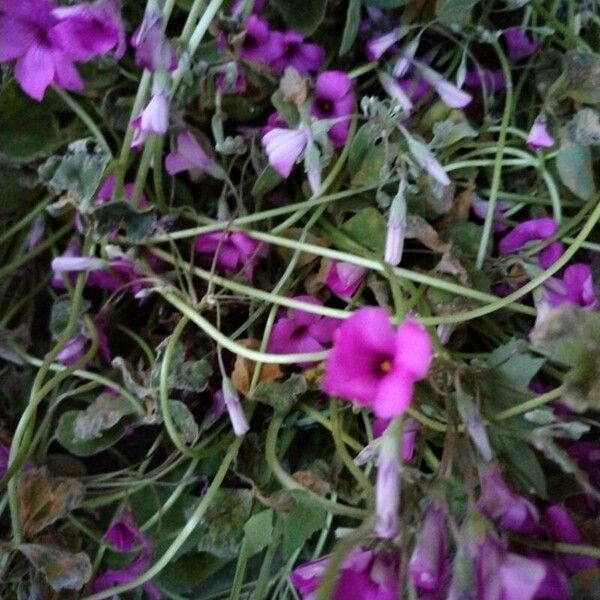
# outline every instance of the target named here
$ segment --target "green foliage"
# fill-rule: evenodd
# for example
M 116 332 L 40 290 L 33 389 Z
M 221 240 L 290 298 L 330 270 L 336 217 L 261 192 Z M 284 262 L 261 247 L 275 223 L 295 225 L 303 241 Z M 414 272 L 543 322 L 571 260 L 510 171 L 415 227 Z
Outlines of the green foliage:
M 272 0 L 272 3 L 281 14 L 289 27 L 297 30 L 306 35 L 312 34 L 317 28 L 323 20 L 327 6 L 327 0 Z
M 283 544 L 282 548 L 285 560 L 289 558 L 295 550 L 302 546 L 312 534 L 321 529 L 326 525 L 327 517 L 327 513 L 321 506 L 317 505 L 308 493 L 302 490 L 293 490 L 289 492 L 291 497 L 292 506 L 288 513 L 284 519 L 283 540 Z
M 253 399 L 258 402 L 271 406 L 277 414 L 285 415 L 290 411 L 297 401 L 299 395 L 303 393 L 307 390 L 307 386 L 306 379 L 301 375 L 295 374 L 290 376 L 287 380 L 280 382 L 275 381 L 271 382 L 262 382 L 258 384 L 254 392 Z
M 373 207 L 369 207 L 361 210 L 349 219 L 344 225 L 344 231 L 355 241 L 367 248 L 379 254 L 383 254 L 387 229 L 386 221 L 381 212 Z
M 344 30 L 340 47 L 339 54 L 343 55 L 349 52 L 355 41 L 358 33 L 361 13 L 361 0 L 349 0 Z
M 91 218 L 99 235 L 106 235 L 116 230 L 122 231 L 126 237 L 133 241 L 141 241 L 151 233 L 154 227 L 157 216 L 156 209 L 152 208 L 144 210 L 138 210 L 129 203 L 122 201 L 116 201 L 103 204 L 94 208 L 91 212 Z
M 585 145 L 575 143 L 563 136 L 561 142 L 561 146 L 556 157 L 556 166 L 562 182 L 570 191 L 582 200 L 587 200 L 595 193 L 596 189 L 594 178 L 592 158 L 590 147 Z
M 594 53 L 577 50 L 573 50 L 566 53 L 564 57 L 564 66 L 563 77 L 565 94 L 580 103 L 589 103 L 594 104 L 600 102 L 600 55 Z

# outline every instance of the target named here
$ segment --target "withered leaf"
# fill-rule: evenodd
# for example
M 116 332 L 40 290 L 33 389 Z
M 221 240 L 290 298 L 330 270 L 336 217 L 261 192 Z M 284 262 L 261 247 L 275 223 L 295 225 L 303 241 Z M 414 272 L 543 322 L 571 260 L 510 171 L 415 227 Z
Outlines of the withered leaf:
M 45 467 L 24 473 L 19 480 L 17 490 L 19 509 L 23 524 L 23 531 L 26 537 L 31 537 L 56 521 L 63 518 L 71 511 L 80 505 L 84 494 L 84 486 L 77 480 L 68 478 L 60 479 L 54 478 Z
M 255 363 L 247 358 L 238 355 L 236 358 L 233 371 L 231 375 L 232 382 L 236 390 L 243 394 L 247 394 L 254 371 Z M 278 379 L 282 376 L 281 368 L 276 364 L 265 363 L 262 367 L 259 379 L 259 383 L 266 383 L 274 381 Z M 260 345 L 260 341 L 250 338 L 241 340 L 238 343 L 247 349 L 258 350 Z
M 442 240 L 436 230 L 423 218 L 417 215 L 409 215 L 407 219 L 406 236 L 407 239 L 416 239 L 428 248 L 435 252 L 442 253 L 446 252 L 450 248 L 450 244 Z
M 85 441 L 101 437 L 103 431 L 111 428 L 119 422 L 121 418 L 134 412 L 133 408 L 127 400 L 120 396 L 116 396 L 109 394 L 101 394 L 83 411 L 78 414 L 75 420 L 73 430 L 74 438 L 79 441 Z
M 37 544 L 21 544 L 18 548 L 32 564 L 36 570 L 42 572 L 51 587 L 56 591 L 64 589 L 80 589 L 90 580 L 92 573 L 92 567 L 89 557 L 84 552 L 73 553 L 54 547 Z

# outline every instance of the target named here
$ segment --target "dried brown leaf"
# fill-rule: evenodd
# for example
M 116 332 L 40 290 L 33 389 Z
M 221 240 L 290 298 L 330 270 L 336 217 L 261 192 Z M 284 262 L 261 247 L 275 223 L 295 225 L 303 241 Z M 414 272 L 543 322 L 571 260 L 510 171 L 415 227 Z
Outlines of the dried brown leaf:
M 238 355 L 236 358 L 233 371 L 231 375 L 232 382 L 236 390 L 243 394 L 247 394 L 255 366 L 254 362 L 244 357 Z M 259 379 L 259 383 L 266 383 L 275 381 L 282 376 L 281 368 L 276 364 L 267 363 L 262 365 L 261 371 Z M 258 350 L 260 345 L 259 340 L 250 338 L 238 341 L 238 343 L 247 349 Z

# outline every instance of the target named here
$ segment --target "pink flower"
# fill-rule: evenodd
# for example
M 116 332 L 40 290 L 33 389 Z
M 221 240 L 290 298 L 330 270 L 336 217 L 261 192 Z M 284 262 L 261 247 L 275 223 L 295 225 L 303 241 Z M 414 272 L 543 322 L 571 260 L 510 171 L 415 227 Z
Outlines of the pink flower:
M 262 139 L 262 144 L 268 157 L 270 164 L 277 173 L 285 178 L 289 177 L 292 169 L 298 159 L 305 149 L 308 142 L 308 135 L 305 128 L 291 129 L 275 127 L 266 133 Z
M 15 76 L 24 92 L 36 100 L 41 101 L 48 86 L 54 84 L 61 88 L 78 92 L 84 88 L 84 84 L 75 67 L 74 62 L 79 51 L 75 44 L 70 50 L 64 50 L 65 40 L 62 36 L 55 40 L 53 30 L 60 22 L 58 18 L 52 14 L 56 6 L 51 0 L 10 0 L 0 3 L 0 62 L 8 62 L 16 59 Z
M 526 143 L 529 148 L 534 151 L 544 148 L 552 147 L 555 143 L 554 139 L 548 132 L 545 118 L 541 116 L 536 118 L 527 138 Z
M 558 229 L 558 226 L 554 219 L 547 217 L 542 217 L 521 222 L 516 226 L 505 236 L 499 241 L 499 250 L 501 254 L 507 254 L 517 252 L 530 241 L 539 240 L 544 240 L 555 234 Z
M 205 151 L 195 138 L 188 130 L 180 132 L 177 138 L 177 151 L 169 153 L 165 159 L 165 167 L 170 176 L 183 171 L 194 170 L 208 173 L 216 177 L 222 178 L 223 174 L 221 169 L 209 155 Z
M 542 43 L 541 41 L 531 40 L 525 35 L 520 27 L 515 26 L 505 30 L 504 35 L 506 43 L 507 43 L 509 60 L 514 63 L 536 52 L 541 47 Z
M 221 393 L 226 410 L 227 409 L 234 432 L 236 436 L 241 436 L 246 434 L 250 429 L 240 402 L 239 396 L 232 383 L 227 377 L 223 377 Z
M 315 83 L 315 90 L 311 114 L 320 119 L 328 119 L 335 121 L 329 130 L 328 135 L 334 147 L 340 147 L 344 145 L 348 136 L 349 128 L 349 120 L 355 106 L 355 98 L 352 86 L 352 81 L 344 71 L 325 71 L 318 76 Z
M 510 208 L 510 204 L 500 201 L 498 201 L 495 206 L 494 214 L 493 227 L 493 232 L 502 232 L 509 228 L 509 227 L 506 223 L 503 213 Z M 471 202 L 471 207 L 475 215 L 480 219 L 485 220 L 488 210 L 489 202 L 480 198 L 477 194 L 473 194 Z
M 566 304 L 573 304 L 578 305 L 589 310 L 594 310 L 598 307 L 597 289 L 594 283 L 591 267 L 584 263 L 574 263 L 565 269 L 562 279 L 552 279 L 545 283 L 545 296 L 550 305 L 554 307 Z
M 102 540 L 110 545 L 120 552 L 126 553 L 131 551 L 143 535 L 134 520 L 132 512 L 129 508 L 123 508 L 116 519 L 111 525 L 104 535 Z
M 226 273 L 232 273 L 242 270 L 246 280 L 252 280 L 255 263 L 267 255 L 267 247 L 241 232 L 234 232 L 219 231 L 197 236 L 194 242 L 194 249 L 196 253 L 204 256 L 208 264 L 212 263 L 212 259 L 215 254 L 217 267 Z
M 366 45 L 366 50 L 367 58 L 371 61 L 377 60 L 389 49 L 397 42 L 401 39 L 406 32 L 406 30 L 400 27 L 398 27 L 387 33 L 376 37 L 369 40 Z
M 487 93 L 492 95 L 506 87 L 506 81 L 502 69 L 493 70 L 479 67 L 468 70 L 465 79 L 465 85 L 469 88 L 483 88 Z
M 346 557 L 339 574 L 331 600 L 396 600 L 399 596 L 398 557 L 394 554 L 387 553 L 383 551 L 367 550 L 360 548 L 355 548 Z M 314 600 L 319 585 L 328 563 L 329 557 L 325 557 L 300 566 L 291 573 L 291 581 L 303 600 Z
M 131 145 L 132 148 L 137 149 L 143 146 L 150 135 L 160 135 L 167 132 L 169 120 L 169 100 L 168 96 L 163 90 L 152 95 L 148 104 L 144 109 L 133 121 L 134 134 Z
M 443 78 L 443 76 L 432 69 L 421 63 L 418 63 L 418 67 L 423 76 L 436 91 L 442 100 L 448 107 L 455 108 L 463 108 L 471 102 L 472 97 L 469 93 L 465 92 L 450 82 Z
M 269 352 L 277 354 L 307 353 L 323 351 L 332 341 L 334 332 L 340 324 L 338 319 L 326 317 L 296 309 L 290 309 L 287 316 L 279 318 L 273 327 L 267 348 Z M 321 302 L 312 296 L 302 295 L 294 298 L 309 303 L 319 306 Z M 303 363 L 299 366 L 311 366 L 313 363 Z
M 426 376 L 432 356 L 432 347 L 426 331 L 422 326 L 409 318 L 398 329 L 394 328 L 385 310 L 377 307 L 366 307 L 358 310 L 338 328 L 334 341 L 334 345 L 327 359 L 325 376 L 322 382 L 324 392 L 370 407 L 378 417 L 389 418 L 402 414 L 408 407 L 412 399 L 414 383 Z
M 330 265 L 325 282 L 327 286 L 335 295 L 344 300 L 349 300 L 360 285 L 367 273 L 367 269 L 353 264 L 335 261 Z
M 552 243 L 541 250 L 538 256 L 538 262 L 539 266 L 543 269 L 547 269 L 557 261 L 562 255 L 564 251 L 564 245 L 560 242 L 557 241 Z
M 262 18 L 252 14 L 248 19 L 246 23 L 246 33 L 240 49 L 240 57 L 245 60 L 262 63 L 269 65 L 274 62 L 279 60 L 284 53 L 283 36 L 280 32 L 270 31 L 268 22 Z
M 274 60 L 271 65 L 274 70 L 281 73 L 289 66 L 293 67 L 302 75 L 306 75 L 319 70 L 325 58 L 325 53 L 322 47 L 317 44 L 305 42 L 303 37 L 300 33 L 290 30 L 283 33 L 281 40 L 283 48 L 281 56 Z
M 140 67 L 154 72 L 163 69 L 171 72 L 177 67 L 178 61 L 175 53 L 164 33 L 163 26 L 162 14 L 157 5 L 149 2 L 146 8 L 142 22 L 131 36 L 131 44 L 135 50 L 135 63 Z
M 52 30 L 52 39 L 76 60 L 81 61 L 87 61 L 98 55 L 105 54 L 114 48 L 116 58 L 121 58 L 126 50 L 125 32 L 120 10 L 120 0 L 97 0 L 95 3 L 61 7 L 53 10 L 52 14 L 61 20 Z

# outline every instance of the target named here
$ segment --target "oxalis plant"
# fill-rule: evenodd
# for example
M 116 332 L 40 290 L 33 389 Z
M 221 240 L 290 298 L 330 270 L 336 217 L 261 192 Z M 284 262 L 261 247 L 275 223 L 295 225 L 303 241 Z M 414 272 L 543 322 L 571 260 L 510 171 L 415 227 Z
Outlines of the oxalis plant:
M 590 0 L 228 0 L 0 0 L 0 597 L 9 600 L 130 599 L 217 600 L 531 600 L 596 599 L 600 596 L 600 427 L 599 198 L 596 183 L 600 138 L 600 5 Z

